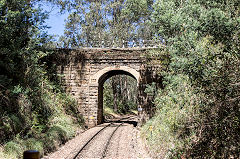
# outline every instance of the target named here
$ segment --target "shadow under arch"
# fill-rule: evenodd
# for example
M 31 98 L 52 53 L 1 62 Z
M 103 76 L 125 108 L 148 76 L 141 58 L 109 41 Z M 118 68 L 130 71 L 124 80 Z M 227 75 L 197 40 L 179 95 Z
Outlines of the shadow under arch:
M 98 85 L 98 99 L 97 116 L 97 124 L 99 124 L 103 123 L 104 118 L 103 117 L 103 86 L 105 81 L 111 77 L 117 75 L 127 75 L 133 77 L 137 82 L 137 86 L 138 88 L 140 77 L 140 73 L 135 70 L 135 69 L 125 66 L 121 66 L 119 67 L 108 67 L 104 69 L 99 71 L 93 76 L 95 83 L 95 85 Z

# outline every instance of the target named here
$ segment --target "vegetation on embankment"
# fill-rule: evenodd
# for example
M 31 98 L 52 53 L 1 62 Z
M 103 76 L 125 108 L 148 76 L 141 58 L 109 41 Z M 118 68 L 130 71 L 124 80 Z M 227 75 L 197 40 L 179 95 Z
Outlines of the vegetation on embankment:
M 240 49 L 239 45 L 240 35 L 240 6 L 239 1 L 233 0 L 234 1 L 196 0 L 187 1 L 163 0 L 157 0 L 153 6 L 154 10 L 152 15 L 153 21 L 153 25 L 157 30 L 159 34 L 167 40 L 166 48 L 158 52 L 160 56 L 162 52 L 169 54 L 169 64 L 167 70 L 162 70 L 160 74 L 164 77 L 164 89 L 158 90 L 158 94 L 154 102 L 157 109 L 155 116 L 142 127 L 142 135 L 145 139 L 151 153 L 154 158 L 239 158 L 240 150 L 240 93 Z
M 4 103 L 4 108 L 0 110 L 2 114 L 1 119 L 0 131 L 1 135 L 1 141 L 0 158 L 22 158 L 23 151 L 33 149 L 40 151 L 41 155 L 52 152 L 62 144 L 77 135 L 83 124 L 83 121 L 77 110 L 76 104 L 74 100 L 64 93 L 56 92 L 51 89 L 47 88 L 42 88 L 42 92 L 38 92 L 38 96 L 34 95 L 24 92 L 24 87 L 23 90 L 18 92 L 13 95 L 3 95 L 2 97 L 7 99 L 9 103 Z M 39 98 L 39 101 L 32 101 L 32 98 Z M 10 90 L 9 88 L 10 93 L 12 93 L 16 90 Z M 48 86 L 54 86 L 53 84 Z
M 50 39 L 42 32 L 44 19 L 46 15 L 42 13 L 38 9 L 34 9 L 28 0 L 15 0 L 11 1 L 5 0 L 0 0 L 0 33 L 1 37 L 0 44 L 1 51 L 0 52 L 0 158 L 22 158 L 23 151 L 30 149 L 40 150 L 41 154 L 53 151 L 60 145 L 76 135 L 77 131 L 81 126 L 83 122 L 82 118 L 76 107 L 76 102 L 68 95 L 63 91 L 56 81 L 51 81 L 44 63 L 40 63 L 40 59 L 52 52 L 46 49 L 46 45 Z

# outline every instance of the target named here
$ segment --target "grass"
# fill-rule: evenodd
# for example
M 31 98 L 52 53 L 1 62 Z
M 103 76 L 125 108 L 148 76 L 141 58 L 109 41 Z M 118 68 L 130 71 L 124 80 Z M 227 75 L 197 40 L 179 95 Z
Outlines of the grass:
M 198 109 L 197 96 L 193 94 L 193 88 L 189 85 L 187 80 L 179 79 L 174 78 L 173 82 L 174 86 L 170 85 L 160 92 L 155 100 L 155 103 L 157 107 L 157 111 L 154 117 L 148 121 L 141 129 L 141 135 L 145 140 L 148 146 L 150 153 L 153 158 L 170 158 L 179 157 L 180 153 L 176 154 L 177 152 L 186 146 L 188 142 L 194 135 L 186 126 L 194 119 L 196 118 L 195 115 Z
M 138 111 L 134 109 L 130 109 L 130 111 L 128 113 L 132 115 L 138 115 Z
M 111 108 L 106 106 L 104 107 L 103 116 L 107 119 L 118 117 L 122 115 L 126 115 L 127 114 L 132 115 L 137 115 L 138 113 L 138 111 L 133 109 L 131 109 L 125 114 L 120 113 L 118 112 L 113 112 L 115 111 Z
M 114 118 L 119 116 L 119 114 L 115 112 L 114 111 L 112 108 L 108 107 L 104 107 L 103 116 L 107 119 L 109 119 Z
M 62 144 L 63 144 L 74 137 L 77 133 L 77 132 L 80 128 L 78 124 L 74 124 L 74 122 L 70 115 L 62 114 L 58 114 L 60 115 L 54 117 L 51 121 L 51 125 L 47 131 L 45 132 L 35 132 L 33 133 L 33 137 L 23 139 L 23 138 L 18 136 L 18 135 L 12 140 L 6 143 L 2 146 L 0 148 L 0 158 L 9 159 L 23 158 L 22 157 L 22 155 L 25 150 L 37 150 L 39 151 L 41 155 L 46 154 L 55 150 Z

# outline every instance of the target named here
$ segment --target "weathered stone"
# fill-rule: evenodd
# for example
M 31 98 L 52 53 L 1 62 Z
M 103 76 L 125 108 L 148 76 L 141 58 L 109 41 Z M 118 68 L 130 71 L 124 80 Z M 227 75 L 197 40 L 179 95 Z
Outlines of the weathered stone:
M 78 102 L 80 111 L 83 115 L 85 119 L 86 124 L 90 127 L 94 126 L 103 122 L 103 85 L 105 81 L 109 78 L 114 75 L 123 74 L 131 76 L 137 80 L 137 85 L 139 90 L 138 97 L 138 104 L 142 111 L 139 114 L 140 123 L 145 121 L 152 116 L 152 106 L 145 92 L 146 84 L 151 83 L 154 81 L 161 84 L 161 80 L 155 78 L 155 71 L 151 72 L 153 69 L 149 70 L 145 65 L 146 61 L 145 55 L 148 50 L 146 49 L 85 49 L 73 50 L 61 49 L 63 50 L 58 50 L 56 54 L 59 58 L 53 57 L 52 62 L 57 64 L 57 72 L 62 75 L 61 83 L 66 89 L 66 91 L 74 96 Z

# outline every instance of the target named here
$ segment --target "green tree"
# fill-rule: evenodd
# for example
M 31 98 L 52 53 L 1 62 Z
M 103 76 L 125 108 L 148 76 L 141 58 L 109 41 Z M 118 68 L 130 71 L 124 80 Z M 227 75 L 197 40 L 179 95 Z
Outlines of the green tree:
M 123 45 L 123 41 L 145 39 L 151 39 L 153 35 L 149 26 L 150 15 L 152 8 L 152 0 L 143 0 L 139 1 L 133 0 L 122 1 L 110 0 L 102 0 L 100 1 L 76 1 L 72 5 L 72 12 L 69 16 L 66 25 L 65 36 L 61 38 L 64 43 L 64 47 L 98 46 L 101 46 L 103 40 L 105 46 L 112 45 Z
M 238 158 L 239 148 L 239 129 L 236 125 L 239 125 L 239 65 L 240 61 L 239 56 L 239 38 L 240 18 L 239 11 L 240 5 L 238 1 L 212 1 L 206 0 L 202 1 L 194 0 L 188 1 L 162 0 L 158 0 L 153 4 L 152 25 L 156 32 L 163 37 L 166 42 L 166 49 L 170 56 L 169 72 L 162 72 L 165 78 L 165 90 L 160 92 L 156 100 L 159 112 L 154 120 L 157 128 L 155 132 L 159 136 L 152 140 L 164 141 L 169 144 L 163 148 L 165 156 L 174 156 L 192 158 L 204 157 L 209 158 L 227 158 L 231 157 Z M 173 109 L 176 113 L 170 113 Z M 168 133 L 168 136 L 160 135 Z M 190 98 L 192 102 L 187 102 Z M 169 117 L 165 121 L 164 117 Z M 186 97 L 183 101 L 182 97 Z
M 108 107 L 114 110 L 114 112 L 124 113 L 128 113 L 131 110 L 136 110 L 137 106 L 137 89 L 136 84 L 137 86 L 136 80 L 126 75 L 115 75 L 107 80 L 104 84 L 104 107 Z
M 56 148 L 51 144 L 42 144 L 45 143 L 53 143 L 53 138 L 60 143 L 66 142 L 66 140 L 74 136 L 76 129 L 76 123 L 80 124 L 81 120 L 80 114 L 77 110 L 75 101 L 65 93 L 61 92 L 61 88 L 53 82 L 49 80 L 45 64 L 41 62 L 41 59 L 53 51 L 49 47 L 50 38 L 44 31 L 44 21 L 48 14 L 41 13 L 41 9 L 36 9 L 35 5 L 37 1 L 21 0 L 1 0 L 0 4 L 0 64 L 0 144 L 4 146 L 0 150 L 0 158 L 19 158 L 24 150 L 29 149 L 37 149 L 42 152 Z

